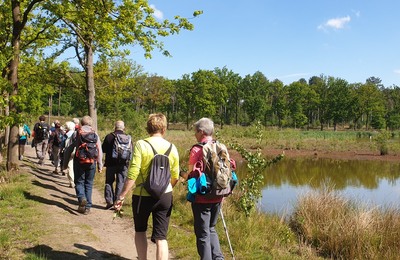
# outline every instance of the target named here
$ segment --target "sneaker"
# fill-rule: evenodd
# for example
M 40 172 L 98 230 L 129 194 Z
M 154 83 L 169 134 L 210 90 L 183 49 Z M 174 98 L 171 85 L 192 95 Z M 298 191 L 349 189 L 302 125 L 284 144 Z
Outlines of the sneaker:
M 90 212 L 90 208 L 86 208 L 83 214 L 86 215 L 88 215 Z
M 38 164 L 42 166 L 44 164 L 43 159 L 39 159 Z
M 53 174 L 58 174 L 58 172 L 59 171 L 55 170 L 54 169 Z
M 20 155 L 19 158 L 19 160 L 23 160 L 24 156 L 23 158 L 23 155 Z
M 86 209 L 87 200 L 84 198 L 79 202 L 78 211 L 80 213 L 85 213 Z
M 61 171 L 62 176 L 65 176 L 67 174 L 63 171 Z

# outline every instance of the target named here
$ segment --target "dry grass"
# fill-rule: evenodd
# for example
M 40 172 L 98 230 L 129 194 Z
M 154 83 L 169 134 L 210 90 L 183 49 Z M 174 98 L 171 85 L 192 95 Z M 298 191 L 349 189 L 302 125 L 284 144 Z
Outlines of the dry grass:
M 321 191 L 307 194 L 300 198 L 290 221 L 290 226 L 306 244 L 312 245 L 321 256 L 336 259 L 398 259 L 398 252 L 400 248 L 400 212 L 393 208 L 380 209 L 380 208 L 367 209 L 358 203 L 345 199 L 338 194 L 328 189 Z

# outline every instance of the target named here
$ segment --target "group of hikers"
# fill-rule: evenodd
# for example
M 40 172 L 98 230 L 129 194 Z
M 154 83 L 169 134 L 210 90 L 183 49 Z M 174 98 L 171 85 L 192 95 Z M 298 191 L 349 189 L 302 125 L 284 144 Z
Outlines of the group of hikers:
M 191 204 L 194 221 L 194 231 L 196 238 L 197 251 L 201 259 L 224 259 L 220 246 L 218 235 L 215 228 L 221 207 L 222 199 L 232 191 L 234 185 L 230 177 L 222 176 L 225 168 L 231 173 L 235 166 L 234 161 L 230 159 L 226 147 L 213 140 L 214 124 L 210 118 L 202 118 L 193 124 L 196 143 L 189 152 L 188 172 L 181 171 L 179 165 L 179 154 L 175 145 L 164 139 L 167 128 L 167 119 L 163 113 L 149 114 L 146 127 L 148 138 L 133 142 L 131 136 L 125 133 L 125 125 L 123 121 L 116 121 L 112 132 L 106 135 L 102 143 L 92 127 L 92 118 L 87 116 L 67 122 L 63 125 L 57 120 L 50 127 L 46 122 L 46 117 L 42 115 L 29 134 L 33 136 L 32 147 L 35 147 L 39 165 L 43 165 L 46 153 L 51 154 L 50 159 L 55 168 L 53 174 L 67 175 L 71 186 L 75 188 L 78 205 L 77 212 L 88 215 L 92 206 L 92 195 L 93 183 L 96 171 L 103 172 L 103 154 L 105 154 L 104 167 L 106 168 L 104 193 L 105 203 L 105 209 L 121 210 L 126 195 L 132 190 L 132 206 L 135 234 L 135 242 L 138 259 L 147 259 L 147 233 L 149 216 L 152 215 L 153 228 L 151 235 L 151 241 L 157 244 L 156 259 L 168 259 L 169 255 L 167 235 L 173 202 L 172 190 L 180 179 L 188 183 L 188 200 Z M 204 174 L 213 162 L 220 173 L 212 180 Z M 163 182 L 161 175 L 168 180 L 163 187 L 159 186 L 159 182 Z M 204 160 L 206 154 L 210 154 L 210 163 Z M 21 161 L 23 157 L 23 151 L 20 157 Z M 218 155 L 214 152 L 219 149 Z

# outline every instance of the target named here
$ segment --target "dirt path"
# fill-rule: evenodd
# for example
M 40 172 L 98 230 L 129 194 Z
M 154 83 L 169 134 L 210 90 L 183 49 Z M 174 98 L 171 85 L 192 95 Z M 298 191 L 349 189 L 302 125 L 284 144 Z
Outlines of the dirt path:
M 136 259 L 137 257 L 134 241 L 133 220 L 127 217 L 113 219 L 113 211 L 104 209 L 105 202 L 101 191 L 93 189 L 93 206 L 90 214 L 84 215 L 77 212 L 78 206 L 74 188 L 69 188 L 69 183 L 66 176 L 58 175 L 51 175 L 54 169 L 49 160 L 45 160 L 44 166 L 38 166 L 34 149 L 26 145 L 25 158 L 22 166 L 23 170 L 27 170 L 33 174 L 32 180 L 32 184 L 36 186 L 30 194 L 31 199 L 41 202 L 45 218 L 42 225 L 46 235 L 39 238 L 39 245 L 31 249 L 38 255 L 44 256 L 49 259 Z M 148 259 L 155 259 L 156 246 L 152 242 L 148 241 Z

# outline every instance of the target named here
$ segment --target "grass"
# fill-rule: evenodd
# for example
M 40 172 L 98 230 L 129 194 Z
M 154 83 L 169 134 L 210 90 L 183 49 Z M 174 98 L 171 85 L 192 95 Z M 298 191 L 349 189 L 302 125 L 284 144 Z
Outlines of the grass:
M 317 194 L 307 194 L 296 206 L 295 212 L 291 216 L 289 221 L 278 216 L 254 212 L 248 217 L 236 210 L 235 203 L 238 199 L 238 194 L 233 195 L 224 201 L 223 207 L 224 217 L 236 259 L 320 259 L 327 258 L 350 259 L 396 259 L 400 246 L 400 216 L 398 211 L 392 208 L 380 209 L 368 209 L 357 202 L 347 201 L 337 194 L 326 192 Z M 40 220 L 46 217 L 40 212 L 38 202 L 24 198 L 26 192 L 33 188 L 27 175 L 23 173 L 7 173 L 3 171 L 0 176 L 7 181 L 0 184 L 0 256 L 6 259 L 43 259 L 39 256 L 23 255 L 23 249 L 35 244 L 36 238 L 41 236 Z M 331 132 L 265 129 L 262 134 L 261 148 L 266 149 L 302 149 L 331 151 L 344 151 L 355 150 L 378 151 L 377 145 L 369 139 L 370 133 L 360 133 L 352 131 Z M 197 256 L 190 204 L 186 200 L 186 187 L 184 183 L 179 183 L 174 190 L 174 208 L 171 219 L 168 240 L 172 253 L 179 259 L 192 259 Z M 176 145 L 180 155 L 181 165 L 185 167 L 188 157 L 188 152 L 195 140 L 192 131 L 170 130 L 165 137 Z M 252 149 L 256 143 L 256 134 L 252 127 L 225 127 L 219 130 L 220 136 L 238 140 L 246 149 Z M 222 222 L 220 219 L 217 228 L 225 258 L 230 258 L 230 249 Z M 399 133 L 394 133 L 395 138 L 389 140 L 388 145 L 389 154 L 398 154 L 400 150 L 398 139 Z M 95 185 L 102 193 L 104 186 L 104 174 L 96 174 Z M 127 196 L 124 206 L 124 218 L 131 218 L 130 196 Z M 104 138 L 106 131 L 100 135 Z
M 398 259 L 398 253 L 400 249 L 400 213 L 398 209 L 390 208 L 376 208 L 370 209 L 357 202 L 345 199 L 333 191 L 327 189 L 314 193 L 310 193 L 300 198 L 292 216 L 289 225 L 305 243 L 310 245 L 317 250 L 318 254 L 326 258 L 343 259 Z
M 28 175 L 21 173 L 18 174 L 1 172 L 0 175 L 3 176 L 6 181 L 5 183 L 0 183 L 0 210 L 1 214 L 0 221 L 0 255 L 2 259 L 22 259 L 24 255 L 23 249 L 35 244 L 42 233 L 40 226 L 40 219 L 44 217 L 42 213 L 39 211 L 38 202 L 33 201 L 26 198 L 26 195 L 32 187 Z

